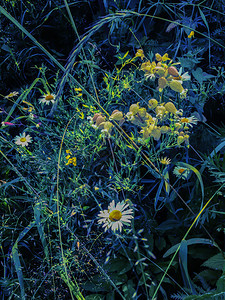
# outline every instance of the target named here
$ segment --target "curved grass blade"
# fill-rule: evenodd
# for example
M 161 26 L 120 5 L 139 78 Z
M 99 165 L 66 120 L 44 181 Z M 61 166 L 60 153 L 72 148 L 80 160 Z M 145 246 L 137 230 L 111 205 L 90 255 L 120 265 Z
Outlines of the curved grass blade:
M 20 233 L 18 238 L 13 246 L 12 251 L 12 259 L 13 259 L 17 275 L 19 282 L 21 294 L 21 299 L 24 300 L 26 299 L 25 294 L 24 284 L 24 280 L 23 276 L 21 263 L 20 261 L 18 248 L 18 244 L 35 224 L 35 221 L 33 221 Z

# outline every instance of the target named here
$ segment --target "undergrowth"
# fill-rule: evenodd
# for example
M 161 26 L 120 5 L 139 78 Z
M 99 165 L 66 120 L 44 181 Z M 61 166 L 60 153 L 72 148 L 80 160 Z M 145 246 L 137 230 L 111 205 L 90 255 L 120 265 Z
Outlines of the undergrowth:
M 217 111 L 210 109 L 211 100 L 215 107 L 223 104 L 225 72 L 222 59 L 224 52 L 223 28 L 224 1 L 204 1 L 196 3 L 180 1 L 180 3 L 143 1 L 84 1 L 79 9 L 89 16 L 91 23 L 85 24 L 78 10 L 79 2 L 65 1 L 1 1 L 0 11 L 5 30 L 1 39 L 1 69 L 2 73 L 0 114 L 1 118 L 0 136 L 1 172 L 0 188 L 1 232 L 0 238 L 1 262 L 0 294 L 2 299 L 225 299 L 224 262 L 224 233 L 225 139 L 223 122 L 213 123 L 209 117 Z M 60 40 L 58 44 L 43 33 L 48 28 L 57 29 Z M 213 27 L 220 20 L 218 28 Z M 70 37 L 76 42 L 71 44 Z

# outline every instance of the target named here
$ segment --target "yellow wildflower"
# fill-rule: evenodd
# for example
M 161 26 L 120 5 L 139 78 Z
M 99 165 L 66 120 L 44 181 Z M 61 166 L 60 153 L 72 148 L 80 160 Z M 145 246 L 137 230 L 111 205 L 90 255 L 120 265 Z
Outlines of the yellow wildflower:
M 144 58 L 145 57 L 142 49 L 138 49 L 135 55 L 135 57 L 140 57 L 142 61 Z
M 194 31 L 191 31 L 189 35 L 188 34 L 188 38 L 190 38 L 194 37 Z

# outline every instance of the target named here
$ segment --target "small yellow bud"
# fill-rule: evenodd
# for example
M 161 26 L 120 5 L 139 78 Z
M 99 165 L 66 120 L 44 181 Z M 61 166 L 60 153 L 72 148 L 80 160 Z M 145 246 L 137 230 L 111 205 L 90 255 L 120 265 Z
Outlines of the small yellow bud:
M 155 57 L 157 61 L 161 61 L 162 59 L 161 55 L 158 53 L 157 54 L 156 52 Z
M 182 93 L 184 90 L 184 89 L 180 82 L 175 80 L 171 81 L 169 84 L 170 88 L 176 92 Z
M 114 111 L 110 117 L 109 119 L 112 120 L 118 121 L 122 120 L 123 116 L 123 113 L 120 111 Z
M 167 81 L 165 77 L 162 77 L 158 79 L 158 85 L 159 89 L 164 89 L 166 87 L 167 83 Z
M 139 116 L 142 118 L 144 118 L 146 116 L 146 112 L 147 113 L 145 108 L 140 108 L 138 111 Z
M 161 135 L 161 129 L 159 127 L 155 127 L 151 132 L 151 136 L 155 139 L 154 140 L 158 141 L 160 139 Z
M 108 122 L 104 122 L 104 128 L 107 132 L 111 132 L 112 128 L 113 128 L 113 124 L 111 122 L 107 121 Z
M 162 117 L 163 115 L 166 111 L 165 107 L 161 105 L 160 107 L 160 105 L 156 107 L 155 112 L 156 110 L 156 115 Z
M 159 77 L 163 77 L 164 75 L 166 70 L 162 67 L 155 67 L 155 69 L 154 69 L 157 76 Z
M 171 113 L 176 114 L 177 110 L 175 106 L 172 102 L 167 102 L 165 105 L 166 110 Z
M 138 49 L 135 55 L 135 57 L 140 57 L 143 61 L 144 56 L 145 57 L 142 49 Z
M 139 109 L 139 103 L 135 104 L 132 104 L 129 109 L 130 113 L 131 111 L 133 115 L 137 114 L 137 113 Z
M 148 107 L 151 109 L 153 109 L 157 107 L 158 103 L 159 102 L 155 99 L 153 98 L 149 100 L 148 103 Z
M 185 138 L 182 136 L 178 136 L 177 139 L 177 144 L 180 145 L 185 141 Z
M 190 38 L 194 37 L 194 31 L 191 31 L 189 35 L 188 34 L 188 38 Z
M 170 128 L 167 126 L 161 126 L 161 133 L 166 133 L 170 131 Z

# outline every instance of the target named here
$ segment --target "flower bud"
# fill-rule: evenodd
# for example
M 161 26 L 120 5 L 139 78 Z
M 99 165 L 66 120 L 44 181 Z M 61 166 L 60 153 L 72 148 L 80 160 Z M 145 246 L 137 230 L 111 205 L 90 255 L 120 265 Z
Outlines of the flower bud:
M 95 120 L 100 116 L 102 115 L 99 113 L 95 113 L 95 114 L 92 119 L 93 121 L 97 121 Z
M 161 126 L 161 133 L 166 133 L 170 131 L 170 128 L 169 127 L 164 125 L 165 126 Z
M 148 103 L 148 107 L 151 109 L 153 109 L 157 107 L 158 103 L 159 102 L 155 99 L 153 98 L 149 100 Z
M 172 102 L 167 102 L 165 105 L 166 110 L 171 113 L 176 114 L 177 110 L 175 106 Z
M 167 84 L 167 79 L 166 81 L 165 77 L 162 77 L 158 79 L 158 85 L 159 89 L 161 89 L 165 88 Z
M 169 84 L 170 88 L 176 92 L 182 93 L 184 90 L 184 89 L 180 82 L 175 80 L 171 81 Z
M 155 67 L 155 69 L 154 69 L 156 73 L 158 76 L 159 77 L 163 77 L 165 73 L 166 70 L 162 67 Z
M 142 118 L 144 118 L 146 115 L 146 109 L 144 108 L 140 108 L 138 111 L 139 116 Z
M 123 113 L 122 112 L 117 110 L 116 112 L 115 110 L 112 114 L 109 119 L 111 120 L 120 121 L 123 117 Z
M 137 114 L 137 113 L 139 109 L 139 103 L 135 104 L 132 104 L 129 109 L 130 113 L 131 111 L 133 115 Z
M 162 59 L 161 55 L 158 53 L 157 54 L 156 52 L 155 57 L 157 61 L 161 61 Z
M 179 74 L 176 68 L 172 66 L 171 65 L 168 69 L 168 73 L 173 76 L 175 77 L 179 77 Z
M 111 122 L 107 121 L 108 122 L 104 122 L 104 128 L 107 132 L 111 132 L 113 127 L 113 124 Z
M 96 124 L 98 127 L 101 123 L 105 122 L 105 118 L 100 115 L 100 117 L 99 115 L 96 120 Z

